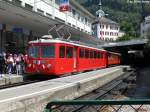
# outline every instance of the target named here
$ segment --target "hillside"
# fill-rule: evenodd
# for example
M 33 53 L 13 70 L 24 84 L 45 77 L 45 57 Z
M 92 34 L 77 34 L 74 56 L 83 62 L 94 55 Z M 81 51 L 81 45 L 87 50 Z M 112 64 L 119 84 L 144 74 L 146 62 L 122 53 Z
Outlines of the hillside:
M 107 17 L 119 23 L 120 23 L 121 29 L 122 30 L 126 32 L 130 37 L 139 37 L 140 31 L 140 24 L 143 19 L 143 17 L 149 15 L 150 15 L 150 4 L 143 4 L 144 8 L 143 9 L 145 10 L 142 10 L 142 7 L 140 3 L 130 3 L 126 1 L 128 0 L 102 0 L 103 8 L 103 9 L 108 16 Z M 95 14 L 95 13 L 99 8 L 98 3 L 99 5 L 99 0 L 77 0 L 78 2 L 86 8 L 93 14 Z M 141 12 L 143 11 L 144 13 Z M 145 15 L 143 16 L 141 15 Z

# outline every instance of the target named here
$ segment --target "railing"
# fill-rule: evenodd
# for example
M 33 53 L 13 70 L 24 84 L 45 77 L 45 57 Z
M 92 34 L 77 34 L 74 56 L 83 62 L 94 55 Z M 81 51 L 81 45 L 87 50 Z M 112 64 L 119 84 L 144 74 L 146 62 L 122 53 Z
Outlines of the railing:
M 115 100 L 116 101 L 108 100 L 104 101 L 98 100 L 85 101 L 81 100 L 65 101 L 53 101 L 47 104 L 46 108 L 45 108 L 44 112 L 150 112 L 150 99 L 143 99 L 139 100 L 125 100 L 121 101 Z

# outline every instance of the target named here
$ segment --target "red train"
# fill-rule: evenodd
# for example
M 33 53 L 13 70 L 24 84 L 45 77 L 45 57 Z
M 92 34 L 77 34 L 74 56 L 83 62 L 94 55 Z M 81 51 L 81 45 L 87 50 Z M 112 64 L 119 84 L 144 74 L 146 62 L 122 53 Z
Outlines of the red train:
M 44 37 L 38 40 L 28 42 L 28 58 L 27 65 L 25 69 L 26 73 L 29 74 L 42 74 L 47 76 L 49 75 L 53 75 L 60 76 L 64 74 L 76 72 L 80 72 L 88 70 L 96 69 L 100 68 L 104 68 L 110 65 L 119 64 L 120 64 L 120 54 L 109 52 L 108 52 L 105 50 L 100 49 L 93 47 L 91 47 L 84 45 L 79 44 L 69 41 L 68 42 L 63 40 L 54 39 L 46 38 L 50 36 L 42 36 Z

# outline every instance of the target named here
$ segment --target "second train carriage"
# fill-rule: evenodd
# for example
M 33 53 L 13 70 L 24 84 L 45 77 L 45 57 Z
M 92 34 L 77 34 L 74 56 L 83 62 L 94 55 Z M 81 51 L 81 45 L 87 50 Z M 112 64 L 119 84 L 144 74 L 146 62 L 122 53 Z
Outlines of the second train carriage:
M 120 56 L 122 56 L 118 53 L 112 52 L 107 51 L 107 66 L 118 65 L 120 64 Z
M 43 38 L 43 39 L 36 40 L 34 41 L 30 41 L 28 45 L 28 61 L 27 65 L 25 69 L 26 73 L 31 74 L 36 74 L 51 75 L 55 75 L 60 76 L 64 74 L 73 72 L 77 72 L 94 69 L 100 68 L 104 68 L 108 65 L 106 65 L 107 58 L 106 51 L 101 49 L 96 48 L 78 44 L 61 40 L 53 39 L 48 39 Z

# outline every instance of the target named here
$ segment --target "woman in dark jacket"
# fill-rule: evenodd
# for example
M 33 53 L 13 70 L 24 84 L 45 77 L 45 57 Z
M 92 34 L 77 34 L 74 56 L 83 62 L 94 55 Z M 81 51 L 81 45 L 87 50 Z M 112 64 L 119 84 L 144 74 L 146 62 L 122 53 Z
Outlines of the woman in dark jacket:
M 0 74 L 3 74 L 4 73 L 5 65 L 5 60 L 3 55 L 1 53 L 0 55 Z

